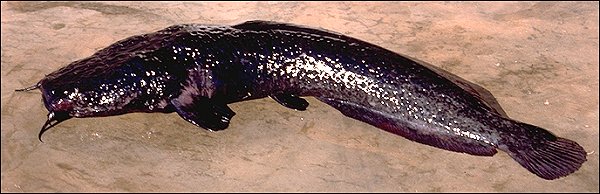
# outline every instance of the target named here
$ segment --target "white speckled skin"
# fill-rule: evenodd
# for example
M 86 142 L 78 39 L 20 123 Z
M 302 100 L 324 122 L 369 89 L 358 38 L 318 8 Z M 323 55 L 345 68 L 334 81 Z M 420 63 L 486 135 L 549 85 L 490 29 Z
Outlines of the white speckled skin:
M 225 109 L 227 103 L 265 97 L 278 94 L 297 96 L 314 96 L 336 108 L 346 115 L 415 141 L 449 150 L 477 155 L 494 155 L 497 148 L 506 151 L 525 167 L 542 178 L 553 179 L 576 171 L 585 159 L 585 151 L 574 142 L 557 137 L 543 129 L 506 118 L 475 96 L 441 75 L 419 63 L 380 47 L 336 33 L 284 24 L 258 21 L 253 21 L 234 26 L 176 25 L 154 33 L 132 37 L 118 42 L 85 59 L 75 62 L 49 75 L 39 83 L 48 110 L 52 113 L 67 112 L 72 117 L 106 116 L 134 112 L 177 112 L 193 124 L 204 127 L 195 120 L 186 117 L 188 111 L 211 111 L 188 109 L 201 99 Z M 571 151 L 559 153 L 567 155 L 567 159 L 549 153 L 553 171 L 544 164 L 530 166 L 529 150 L 546 149 L 548 142 L 559 142 L 558 150 L 567 145 Z M 225 128 L 234 113 L 227 109 L 220 128 Z

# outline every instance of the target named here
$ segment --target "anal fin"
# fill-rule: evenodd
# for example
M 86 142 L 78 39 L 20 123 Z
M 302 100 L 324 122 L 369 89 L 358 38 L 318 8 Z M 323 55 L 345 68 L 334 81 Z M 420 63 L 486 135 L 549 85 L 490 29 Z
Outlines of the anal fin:
M 367 123 L 391 133 L 402 136 L 413 141 L 447 150 L 466 153 L 474 155 L 487 156 L 491 156 L 497 153 L 496 147 L 476 142 L 469 139 L 447 133 L 444 131 L 432 129 L 427 130 L 421 126 L 411 125 L 394 115 L 382 111 L 376 110 L 351 102 L 337 99 L 327 98 L 317 98 L 325 103 L 330 105 L 338 110 L 343 114 L 347 116 Z
M 286 93 L 276 93 L 278 94 L 273 94 L 269 96 L 282 105 L 289 108 L 302 111 L 306 110 L 309 104 L 306 100 L 299 97 L 295 95 Z
M 229 125 L 230 120 L 235 114 L 227 105 L 203 96 L 195 96 L 190 95 L 186 96 L 181 96 L 170 101 L 175 107 L 177 113 L 183 118 L 189 122 L 195 125 L 212 131 L 216 131 L 226 129 Z

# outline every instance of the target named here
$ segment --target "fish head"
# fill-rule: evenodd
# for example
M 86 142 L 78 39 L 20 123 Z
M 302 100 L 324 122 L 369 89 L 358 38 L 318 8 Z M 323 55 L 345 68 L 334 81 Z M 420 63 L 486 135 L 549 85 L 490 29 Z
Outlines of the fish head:
M 181 63 L 183 53 L 172 52 L 179 42 L 174 39 L 183 36 L 177 34 L 187 34 L 175 29 L 168 29 L 151 34 L 147 34 L 126 38 L 98 51 L 91 56 L 71 63 L 66 66 L 47 75 L 33 87 L 41 90 L 44 104 L 48 111 L 48 120 L 42 129 L 42 132 L 62 121 L 74 117 L 86 117 L 109 116 L 123 114 L 131 112 L 172 112 L 168 99 L 179 92 L 179 83 L 188 76 L 186 67 L 179 65 L 171 65 Z
M 139 78 L 131 75 L 131 72 L 123 71 L 126 64 L 114 65 L 115 64 L 107 65 L 107 61 L 99 61 L 94 58 L 89 58 L 82 60 L 73 62 L 67 66 L 48 75 L 39 82 L 39 87 L 42 92 L 43 103 L 50 113 L 61 114 L 65 114 L 74 117 L 108 116 L 124 113 L 124 109 L 136 96 L 135 84 Z
M 160 70 L 142 70 L 145 61 L 138 56 L 122 57 L 120 61 L 113 58 L 101 59 L 101 56 L 94 56 L 74 62 L 48 75 L 38 82 L 37 87 L 41 90 L 43 102 L 48 112 L 48 119 L 40 133 L 61 122 L 74 117 L 80 118 L 85 117 L 112 116 L 132 112 L 152 112 L 152 106 L 157 106 L 161 104 L 158 99 L 163 99 L 168 96 L 165 82 L 170 79 L 168 72 L 158 73 Z M 162 107 L 156 107 L 155 109 L 165 108 L 168 104 L 163 102 Z
M 91 56 L 74 62 L 48 75 L 37 84 L 42 91 L 45 106 L 51 112 L 66 112 L 69 116 L 78 117 L 110 116 L 132 112 L 151 112 L 156 109 L 164 108 L 165 102 L 156 102 L 167 97 L 176 91 L 176 87 L 167 87 L 167 84 L 175 85 L 175 73 L 179 79 L 186 76 L 185 68 L 174 65 L 168 65 L 179 62 L 172 58 L 173 53 L 165 43 L 161 36 L 140 35 L 122 40 L 108 47 L 97 52 Z

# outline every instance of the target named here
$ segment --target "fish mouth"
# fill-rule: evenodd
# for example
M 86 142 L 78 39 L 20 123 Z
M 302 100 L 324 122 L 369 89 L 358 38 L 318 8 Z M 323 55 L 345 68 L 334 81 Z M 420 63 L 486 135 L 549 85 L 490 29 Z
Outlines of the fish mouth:
M 48 118 L 47 120 L 41 129 L 38 135 L 38 137 L 39 141 L 43 143 L 42 139 L 41 138 L 43 133 L 54 126 L 62 122 L 71 118 L 73 117 L 69 115 L 68 112 L 54 112 L 52 111 L 48 113 Z
M 67 111 L 50 111 L 47 116 L 49 117 L 42 127 L 38 135 L 38 137 L 39 141 L 43 143 L 42 139 L 41 138 L 44 132 L 56 125 L 62 122 L 71 118 L 72 118 Z M 34 85 L 24 88 L 14 90 L 19 92 L 28 91 L 29 91 L 40 88 L 42 90 L 43 94 L 43 99 L 42 100 L 46 106 L 48 110 L 54 110 L 52 106 L 47 106 L 52 103 L 48 103 L 46 99 L 51 99 L 42 87 L 42 80 Z M 67 104 L 70 105 L 70 103 L 56 103 L 59 105 L 63 104 Z M 65 107 L 60 107 L 63 108 Z

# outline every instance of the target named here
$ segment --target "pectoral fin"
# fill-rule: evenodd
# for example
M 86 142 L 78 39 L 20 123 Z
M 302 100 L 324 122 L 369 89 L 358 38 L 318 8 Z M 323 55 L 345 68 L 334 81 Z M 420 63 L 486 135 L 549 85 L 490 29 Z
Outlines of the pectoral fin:
M 189 95 L 187 96 L 181 96 L 172 100 L 171 102 L 174 106 L 176 108 L 176 112 L 183 118 L 189 122 L 195 125 L 209 130 L 214 131 L 222 130 L 228 127 L 231 119 L 235 114 L 227 105 L 203 96 L 195 96 Z
M 279 94 L 274 94 L 269 96 L 282 105 L 289 108 L 302 111 L 306 110 L 309 104 L 306 100 L 295 95 L 286 93 L 277 93 Z

